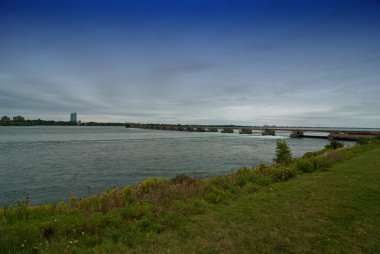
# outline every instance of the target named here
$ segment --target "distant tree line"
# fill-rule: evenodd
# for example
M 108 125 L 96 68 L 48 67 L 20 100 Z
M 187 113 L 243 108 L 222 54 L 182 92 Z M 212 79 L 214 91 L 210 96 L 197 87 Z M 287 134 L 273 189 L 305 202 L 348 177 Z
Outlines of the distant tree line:
M 79 124 L 82 126 L 125 126 L 125 123 L 121 123 L 105 122 L 107 123 L 101 122 L 83 122 Z
M 36 119 L 38 120 L 33 120 L 13 121 L 15 120 L 0 121 L 0 126 L 72 126 L 73 124 L 72 122 L 68 121 L 60 121 L 46 120 Z M 78 125 L 83 126 L 125 126 L 125 123 L 115 123 L 107 122 L 109 123 L 91 122 L 81 122 L 83 123 L 78 123 Z
M 67 126 L 72 125 L 71 122 L 67 121 L 62 121 L 44 120 L 38 119 L 36 120 L 30 120 L 16 121 L 12 120 L 6 121 L 2 121 L 1 120 L 0 125 L 5 126 L 29 126 L 48 125 L 46 126 L 52 125 Z

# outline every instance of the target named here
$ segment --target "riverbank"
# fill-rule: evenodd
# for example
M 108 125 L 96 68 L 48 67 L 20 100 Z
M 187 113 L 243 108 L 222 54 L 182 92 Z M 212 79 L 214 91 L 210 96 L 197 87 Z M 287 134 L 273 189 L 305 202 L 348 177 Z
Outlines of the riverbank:
M 380 188 L 378 184 L 380 176 L 380 145 L 377 140 L 371 144 L 336 150 L 326 150 L 305 155 L 303 159 L 294 159 L 290 165 L 275 165 L 270 167 L 262 164 L 255 168 L 243 169 L 236 172 L 203 180 L 181 176 L 171 180 L 163 179 L 149 179 L 134 188 L 112 189 L 100 195 L 82 199 L 70 198 L 70 204 L 61 203 L 57 205 L 29 206 L 25 201 L 16 208 L 1 209 L 0 214 L 0 253 L 35 252 L 48 253 L 65 252 L 69 253 L 140 252 L 207 252 L 212 253 L 251 252 L 377 252 L 379 248 L 378 240 L 380 219 L 378 208 L 380 204 Z

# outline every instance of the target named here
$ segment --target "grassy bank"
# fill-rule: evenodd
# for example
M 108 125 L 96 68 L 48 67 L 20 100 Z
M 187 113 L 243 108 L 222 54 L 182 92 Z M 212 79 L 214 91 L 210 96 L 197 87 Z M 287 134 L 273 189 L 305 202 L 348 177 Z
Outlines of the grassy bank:
M 309 252 L 378 253 L 380 249 L 379 241 L 380 229 L 380 145 L 378 141 L 370 144 L 335 150 L 329 150 L 308 154 L 300 159 L 294 159 L 285 165 L 279 164 L 271 166 L 259 165 L 255 168 L 243 169 L 233 173 L 202 180 L 183 176 L 172 179 L 149 179 L 134 188 L 127 186 L 121 189 L 113 189 L 97 196 L 82 198 L 71 197 L 69 202 L 43 206 L 29 206 L 26 200 L 15 207 L 0 210 L 0 253 L 123 253 L 127 252 L 182 253 L 196 252 L 200 253 Z

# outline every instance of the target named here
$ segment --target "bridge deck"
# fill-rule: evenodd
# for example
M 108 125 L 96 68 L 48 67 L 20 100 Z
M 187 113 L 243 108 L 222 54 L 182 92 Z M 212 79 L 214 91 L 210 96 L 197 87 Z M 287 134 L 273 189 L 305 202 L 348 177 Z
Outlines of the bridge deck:
M 255 134 L 255 131 L 262 131 L 262 135 L 275 135 L 276 131 L 292 132 L 291 137 L 296 138 L 308 137 L 311 138 L 325 138 L 343 140 L 356 140 L 363 137 L 380 137 L 380 131 L 374 131 L 370 129 L 350 129 L 346 128 L 310 127 L 289 127 L 245 126 L 239 126 L 229 125 L 225 126 L 221 125 L 188 125 L 156 124 L 141 124 L 133 123 L 131 124 L 127 124 L 126 127 L 133 128 L 152 129 L 159 130 L 180 131 L 203 132 L 212 132 L 233 133 L 235 129 L 241 134 Z M 329 135 L 315 135 L 305 134 L 305 132 L 329 133 Z

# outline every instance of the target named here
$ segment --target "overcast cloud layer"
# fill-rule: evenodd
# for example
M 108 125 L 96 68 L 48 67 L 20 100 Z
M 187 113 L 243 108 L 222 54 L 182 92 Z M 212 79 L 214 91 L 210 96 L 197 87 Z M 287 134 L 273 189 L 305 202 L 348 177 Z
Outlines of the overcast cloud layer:
M 206 124 L 210 123 L 259 125 L 266 124 L 314 126 L 380 127 L 380 2 L 375 0 L 345 1 L 338 0 L 292 1 L 281 0 L 263 1 L 224 0 L 206 1 L 118 1 L 40 0 L 34 1 L 0 0 L 0 115 L 23 115 L 31 119 L 68 120 L 70 112 L 77 112 L 81 121 L 117 121 Z

